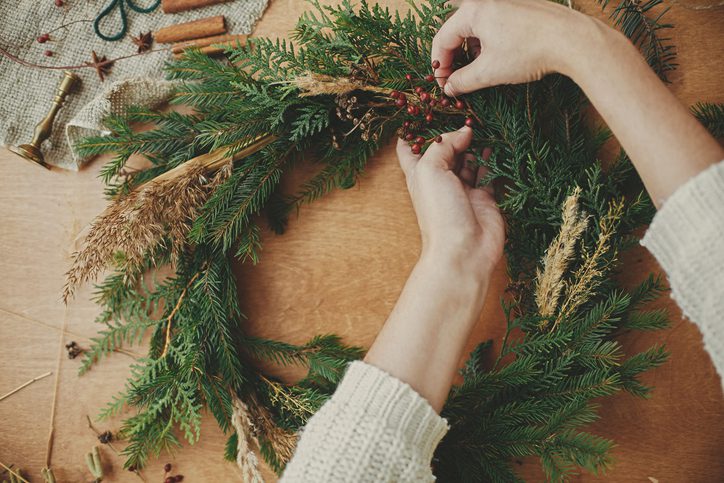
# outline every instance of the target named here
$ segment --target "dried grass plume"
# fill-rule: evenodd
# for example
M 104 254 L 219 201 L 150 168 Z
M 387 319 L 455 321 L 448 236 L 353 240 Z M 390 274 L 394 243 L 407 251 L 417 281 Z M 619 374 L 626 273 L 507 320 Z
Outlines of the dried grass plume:
M 591 295 L 600 284 L 607 267 L 616 260 L 616 252 L 611 253 L 611 241 L 622 215 L 624 206 L 623 199 L 611 201 L 606 214 L 599 221 L 599 233 L 594 250 L 585 253 L 583 262 L 573 275 L 572 280 L 567 286 L 565 296 L 554 324 L 554 328 L 564 319 L 571 314 L 589 299 Z
M 321 95 L 340 95 L 347 94 L 353 91 L 358 90 L 373 92 L 386 95 L 390 94 L 393 90 L 370 85 L 344 77 L 334 77 L 327 75 L 308 72 L 293 79 L 292 84 L 300 90 L 300 97 L 305 97 Z
M 259 469 L 259 464 L 258 459 L 252 447 L 252 444 L 258 448 L 259 444 L 255 434 L 255 428 L 251 420 L 248 406 L 240 399 L 236 395 L 232 395 L 232 409 L 231 423 L 237 434 L 237 451 L 236 462 L 242 473 L 242 480 L 246 483 L 263 483 L 264 481 Z
M 576 187 L 571 195 L 567 197 L 563 204 L 562 211 L 562 223 L 560 231 L 546 251 L 542 261 L 543 269 L 537 269 L 536 286 L 536 302 L 541 316 L 546 317 L 552 316 L 557 308 L 560 297 L 566 285 L 564 277 L 569 264 L 573 257 L 576 244 L 581 238 L 588 224 L 588 216 L 579 208 L 580 187 Z
M 130 274 L 135 270 L 165 242 L 169 241 L 172 258 L 176 258 L 181 252 L 189 229 L 199 210 L 210 194 L 231 173 L 231 162 L 222 168 L 210 179 L 206 177 L 206 169 L 200 165 L 184 171 L 182 175 L 151 182 L 125 196 L 115 199 L 93 223 L 80 249 L 74 256 L 72 265 L 66 275 L 66 282 L 62 298 L 67 302 L 77 286 L 93 279 L 110 264 L 117 252 L 123 254 L 123 268 Z

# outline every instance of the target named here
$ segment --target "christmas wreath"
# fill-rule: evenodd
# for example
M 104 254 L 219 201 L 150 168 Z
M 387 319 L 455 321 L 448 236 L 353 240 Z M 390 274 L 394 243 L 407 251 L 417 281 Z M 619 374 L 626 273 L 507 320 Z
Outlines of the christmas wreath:
M 506 253 L 510 282 L 502 301 L 508 329 L 493 365 L 484 363 L 490 343 L 478 345 L 462 370 L 463 382 L 453 388 L 442 414 L 452 427 L 434 454 L 434 474 L 442 481 L 516 481 L 512 459 L 536 455 L 550 480 L 561 480 L 579 467 L 595 472 L 608 467 L 611 441 L 579 429 L 597 418 L 595 401 L 623 390 L 645 398 L 650 390 L 637 377 L 667 360 L 665 349 L 655 346 L 641 353 L 625 354 L 616 337 L 624 331 L 660 329 L 667 326 L 667 314 L 644 306 L 664 289 L 658 278 L 650 276 L 634 290 L 623 290 L 614 279 L 619 254 L 637 240 L 632 231 L 649 222 L 654 211 L 624 151 L 604 165 L 597 156 L 610 131 L 586 122 L 587 100 L 571 80 L 555 74 L 531 84 L 495 87 L 457 98 L 443 97 L 431 73 L 429 51 L 432 37 L 452 9 L 444 0 L 428 0 L 404 15 L 365 3 L 316 8 L 300 17 L 291 43 L 260 38 L 228 50 L 226 60 L 215 60 L 196 50 L 167 65 L 168 78 L 182 80 L 172 102 L 193 108 L 190 114 L 136 108 L 106 121 L 111 135 L 86 139 L 78 146 L 83 155 L 115 154 L 101 171 L 111 205 L 96 219 L 68 274 L 65 296 L 109 267 L 113 270 L 96 289 L 102 330 L 85 356 L 81 373 L 124 344 L 136 344 L 150 331 L 149 356 L 134 363 L 128 385 L 101 414 L 108 417 L 129 406 L 135 412 L 122 424 L 127 467 L 142 468 L 149 456 L 199 438 L 201 412 L 206 406 L 229 437 L 226 454 L 254 474 L 254 444 L 274 470 L 281 471 L 294 451 L 296 433 L 333 392 L 348 362 L 364 354 L 335 335 L 315 335 L 304 346 L 247 335 L 231 264 L 257 262 L 263 226 L 283 233 L 288 216 L 333 189 L 353 186 L 371 155 L 396 135 L 409 141 L 413 150 L 422 151 L 442 133 L 466 123 L 474 127 L 473 155 L 490 170 L 485 182 L 495 181 L 503 188 L 498 200 L 509 225 Z M 661 77 L 674 67 L 674 49 L 658 37 L 659 29 L 671 27 L 645 14 L 661 0 L 622 1 L 611 17 L 636 42 Z M 285 169 L 304 159 L 316 160 L 319 171 L 290 194 L 279 187 Z M 306 377 L 293 384 L 284 383 L 260 368 L 261 361 L 307 367 Z M 147 157 L 148 169 L 125 170 L 130 155 Z M 173 268 L 172 276 L 150 277 L 149 272 L 165 264 Z M 139 131 L 131 126 L 140 123 L 151 123 L 154 129 Z M 458 63 L 470 61 L 464 47 Z M 703 116 L 719 107 L 702 106 Z

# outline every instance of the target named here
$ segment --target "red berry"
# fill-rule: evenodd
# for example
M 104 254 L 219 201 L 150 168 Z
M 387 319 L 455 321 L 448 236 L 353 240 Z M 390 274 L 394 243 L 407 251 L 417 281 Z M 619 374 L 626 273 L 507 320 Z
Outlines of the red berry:
M 132 465 L 127 468 L 129 472 L 135 472 L 136 470 L 136 469 L 135 465 Z
M 425 143 L 425 138 L 421 136 L 418 136 L 415 141 L 416 144 L 420 144 L 421 145 Z
M 394 99 L 400 98 L 399 97 L 401 92 L 394 90 L 390 93 L 390 97 Z
M 412 75 L 410 74 L 406 74 L 405 77 L 408 81 L 412 80 Z
M 449 107 L 450 105 L 450 100 L 446 98 L 443 98 L 440 102 L 442 107 Z
M 432 122 L 434 118 L 432 114 L 433 113 L 427 113 L 425 117 L 426 122 Z
M 435 77 L 433 74 L 429 74 L 425 76 L 425 80 L 428 82 L 430 82 L 434 81 Z
M 419 94 L 424 90 L 421 86 L 417 86 L 416 88 L 415 86 L 415 92 Z
M 37 39 L 36 39 L 38 43 L 43 43 L 47 42 L 50 38 L 49 34 L 45 33 L 37 37 Z
M 55 0 L 55 6 L 60 7 L 62 7 L 64 4 L 63 0 Z
M 441 135 L 439 135 L 435 137 L 435 142 L 437 143 L 441 143 L 443 139 Z
M 414 106 L 414 113 L 412 113 L 416 116 L 420 114 L 420 110 L 418 106 Z
M 469 117 L 465 119 L 465 126 L 470 127 L 472 127 L 473 126 L 475 122 L 472 118 Z
M 432 108 L 433 107 L 437 104 L 437 102 L 433 97 L 432 99 L 430 99 L 429 104 Z
M 180 474 L 175 476 L 175 482 L 179 482 L 183 481 L 184 477 L 184 476 Z
M 172 465 L 170 463 L 166 463 L 164 466 L 164 471 L 166 472 L 170 472 L 172 468 Z
M 407 109 L 408 114 L 413 115 L 415 114 L 415 106 L 411 105 L 409 105 Z
M 414 134 L 412 133 L 408 133 L 405 135 L 405 139 L 409 141 L 413 140 L 414 138 Z
M 404 121 L 403 124 L 404 127 L 407 128 L 410 126 L 410 122 L 408 121 Z
M 406 99 L 402 98 L 399 98 L 395 100 L 395 105 L 399 107 L 401 107 L 405 106 L 407 102 Z
M 438 60 L 434 60 L 431 65 L 433 69 L 438 69 L 440 66 L 440 62 Z
M 46 57 L 50 57 L 53 56 L 53 52 L 50 50 L 46 50 L 44 53 L 44 54 Z
M 172 476 L 168 476 L 170 477 L 165 478 L 164 483 L 175 483 L 175 478 Z
M 418 144 L 413 144 L 411 148 L 412 153 L 415 154 L 419 154 L 421 151 L 421 146 Z
M 455 103 L 455 108 L 461 110 L 465 107 L 464 104 L 461 100 L 457 100 Z
M 420 99 L 422 102 L 426 102 L 430 100 L 431 97 L 429 93 L 425 92 L 424 92 L 420 94 Z

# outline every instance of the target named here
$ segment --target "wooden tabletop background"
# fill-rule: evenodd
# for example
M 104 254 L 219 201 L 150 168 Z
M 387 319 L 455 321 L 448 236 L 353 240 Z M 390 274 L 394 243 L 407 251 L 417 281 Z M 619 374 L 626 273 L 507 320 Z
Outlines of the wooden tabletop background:
M 45 464 L 54 393 L 57 389 L 51 464 L 60 483 L 90 480 L 82 456 L 98 441 L 86 422 L 124 385 L 131 357 L 117 353 L 80 378 L 76 373 L 81 359 L 68 360 L 63 345 L 72 340 L 85 347 L 98 328 L 92 323 L 99 310 L 90 300 L 92 290 L 86 286 L 67 307 L 60 302 L 60 291 L 79 232 L 103 209 L 102 187 L 97 175 L 103 160 L 96 160 L 80 173 L 41 170 L 0 148 L 0 395 L 48 370 L 54 373 L 0 402 L 0 463 L 20 465 L 34 481 L 41 481 L 39 471 Z M 351 190 L 337 192 L 304 209 L 281 238 L 267 233 L 261 263 L 255 267 L 238 267 L 240 295 L 252 333 L 299 343 L 315 334 L 335 332 L 354 344 L 369 346 L 393 305 L 419 251 L 419 235 L 402 176 L 390 146 L 371 160 L 365 177 Z M 670 298 L 657 303 L 669 309 L 673 322 L 671 329 L 651 334 L 634 334 L 623 340 L 626 347 L 636 351 L 657 343 L 665 343 L 672 354 L 669 362 L 643 378 L 657 388 L 648 402 L 624 394 L 604 400 L 600 419 L 590 430 L 616 441 L 615 467 L 602 477 L 584 474 L 574 481 L 650 482 L 724 482 L 724 404 L 720 383 L 695 326 L 685 320 Z M 679 53 L 679 68 L 672 76 L 672 89 L 687 106 L 701 100 L 724 102 L 724 11 L 719 0 L 667 1 L 672 9 L 666 18 L 677 26 L 671 33 Z M 147 482 L 162 482 L 162 464 L 171 461 L 188 482 L 239 481 L 240 474 L 235 465 L 222 460 L 225 438 L 211 417 L 206 416 L 199 443 L 153 461 L 144 473 Z M 299 0 L 274 0 L 256 29 L 255 36 L 285 36 L 307 5 Z M 499 266 L 471 345 L 492 337 L 498 345 L 503 329 L 498 299 L 506 283 L 503 266 Z M 638 247 L 623 258 L 622 281 L 631 285 L 659 267 L 646 251 Z M 107 481 L 139 481 L 135 475 L 122 470 L 122 459 L 106 446 L 101 447 Z M 520 474 L 532 481 L 542 480 L 536 460 L 520 463 Z M 582 0 L 575 5 L 586 12 L 605 18 L 592 0 Z M 99 430 L 118 430 L 120 420 L 94 424 Z M 407 9 L 402 0 L 385 2 L 393 7 Z M 304 168 L 291 177 L 304 176 Z

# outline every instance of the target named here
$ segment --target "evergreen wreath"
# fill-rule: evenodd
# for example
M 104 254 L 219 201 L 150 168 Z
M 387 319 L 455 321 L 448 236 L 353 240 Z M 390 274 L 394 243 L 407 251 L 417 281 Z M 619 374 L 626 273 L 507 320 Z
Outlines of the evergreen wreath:
M 508 328 L 494 364 L 484 364 L 490 342 L 475 348 L 462 371 L 464 382 L 453 388 L 442 413 L 452 427 L 435 452 L 434 473 L 442 481 L 519 481 L 511 465 L 513 458 L 537 456 L 549 480 L 563 480 L 580 467 L 596 473 L 609 467 L 612 442 L 579 429 L 597 418 L 595 399 L 626 391 L 645 398 L 650 391 L 637 377 L 668 358 L 662 346 L 627 356 L 615 338 L 624 331 L 666 328 L 666 312 L 644 308 L 665 289 L 654 275 L 632 290 L 623 290 L 613 278 L 619 254 L 637 240 L 632 231 L 649 222 L 654 211 L 624 151 L 604 167 L 597 154 L 611 132 L 584 122 L 588 101 L 573 81 L 556 74 L 530 84 L 490 88 L 455 99 L 443 97 L 428 68 L 431 39 L 452 8 L 443 0 L 427 0 L 404 15 L 365 3 L 316 8 L 300 17 L 291 43 L 260 38 L 227 51 L 228 60 L 218 61 L 194 50 L 167 66 L 168 78 L 183 80 L 172 101 L 194 108 L 191 114 L 135 108 L 106 120 L 112 135 L 88 138 L 78 146 L 83 155 L 116 154 L 101 172 L 111 204 L 95 221 L 68 274 L 64 297 L 111 266 L 114 271 L 97 287 L 96 300 L 104 309 L 97 321 L 104 326 L 82 363 L 81 373 L 122 345 L 139 343 L 150 331 L 149 355 L 133 364 L 128 384 L 101 414 L 108 417 L 128 406 L 136 411 L 122 423 L 127 468 L 141 468 L 149 456 L 198 439 L 202 409 L 206 406 L 229 437 L 226 456 L 235 459 L 249 477 L 258 474 L 253 446 L 278 473 L 293 454 L 297 432 L 333 392 L 349 361 L 362 357 L 363 349 L 345 345 L 337 335 L 316 335 L 302 346 L 246 335 L 231 263 L 257 263 L 263 224 L 281 234 L 291 213 L 336 188 L 349 188 L 362 173 L 368 158 L 395 135 L 408 139 L 413 149 L 424 150 L 438 135 L 467 123 L 474 126 L 473 155 L 490 170 L 483 183 L 495 181 L 504 188 L 498 202 L 509 224 L 506 252 L 510 282 L 503 303 Z M 662 77 L 675 66 L 675 50 L 657 35 L 671 26 L 646 16 L 662 0 L 622 1 L 611 15 Z M 316 160 L 320 169 L 291 195 L 278 188 L 285 169 L 304 159 Z M 260 361 L 307 367 L 307 376 L 288 385 L 259 369 Z M 714 132 L 724 125 L 721 105 L 699 105 L 696 111 Z M 151 167 L 140 171 L 125 170 L 126 161 L 135 153 L 147 157 Z M 174 276 L 156 277 L 149 273 L 165 264 L 173 268 Z M 140 132 L 131 128 L 134 123 L 151 123 L 155 128 Z M 464 48 L 458 64 L 470 62 Z

